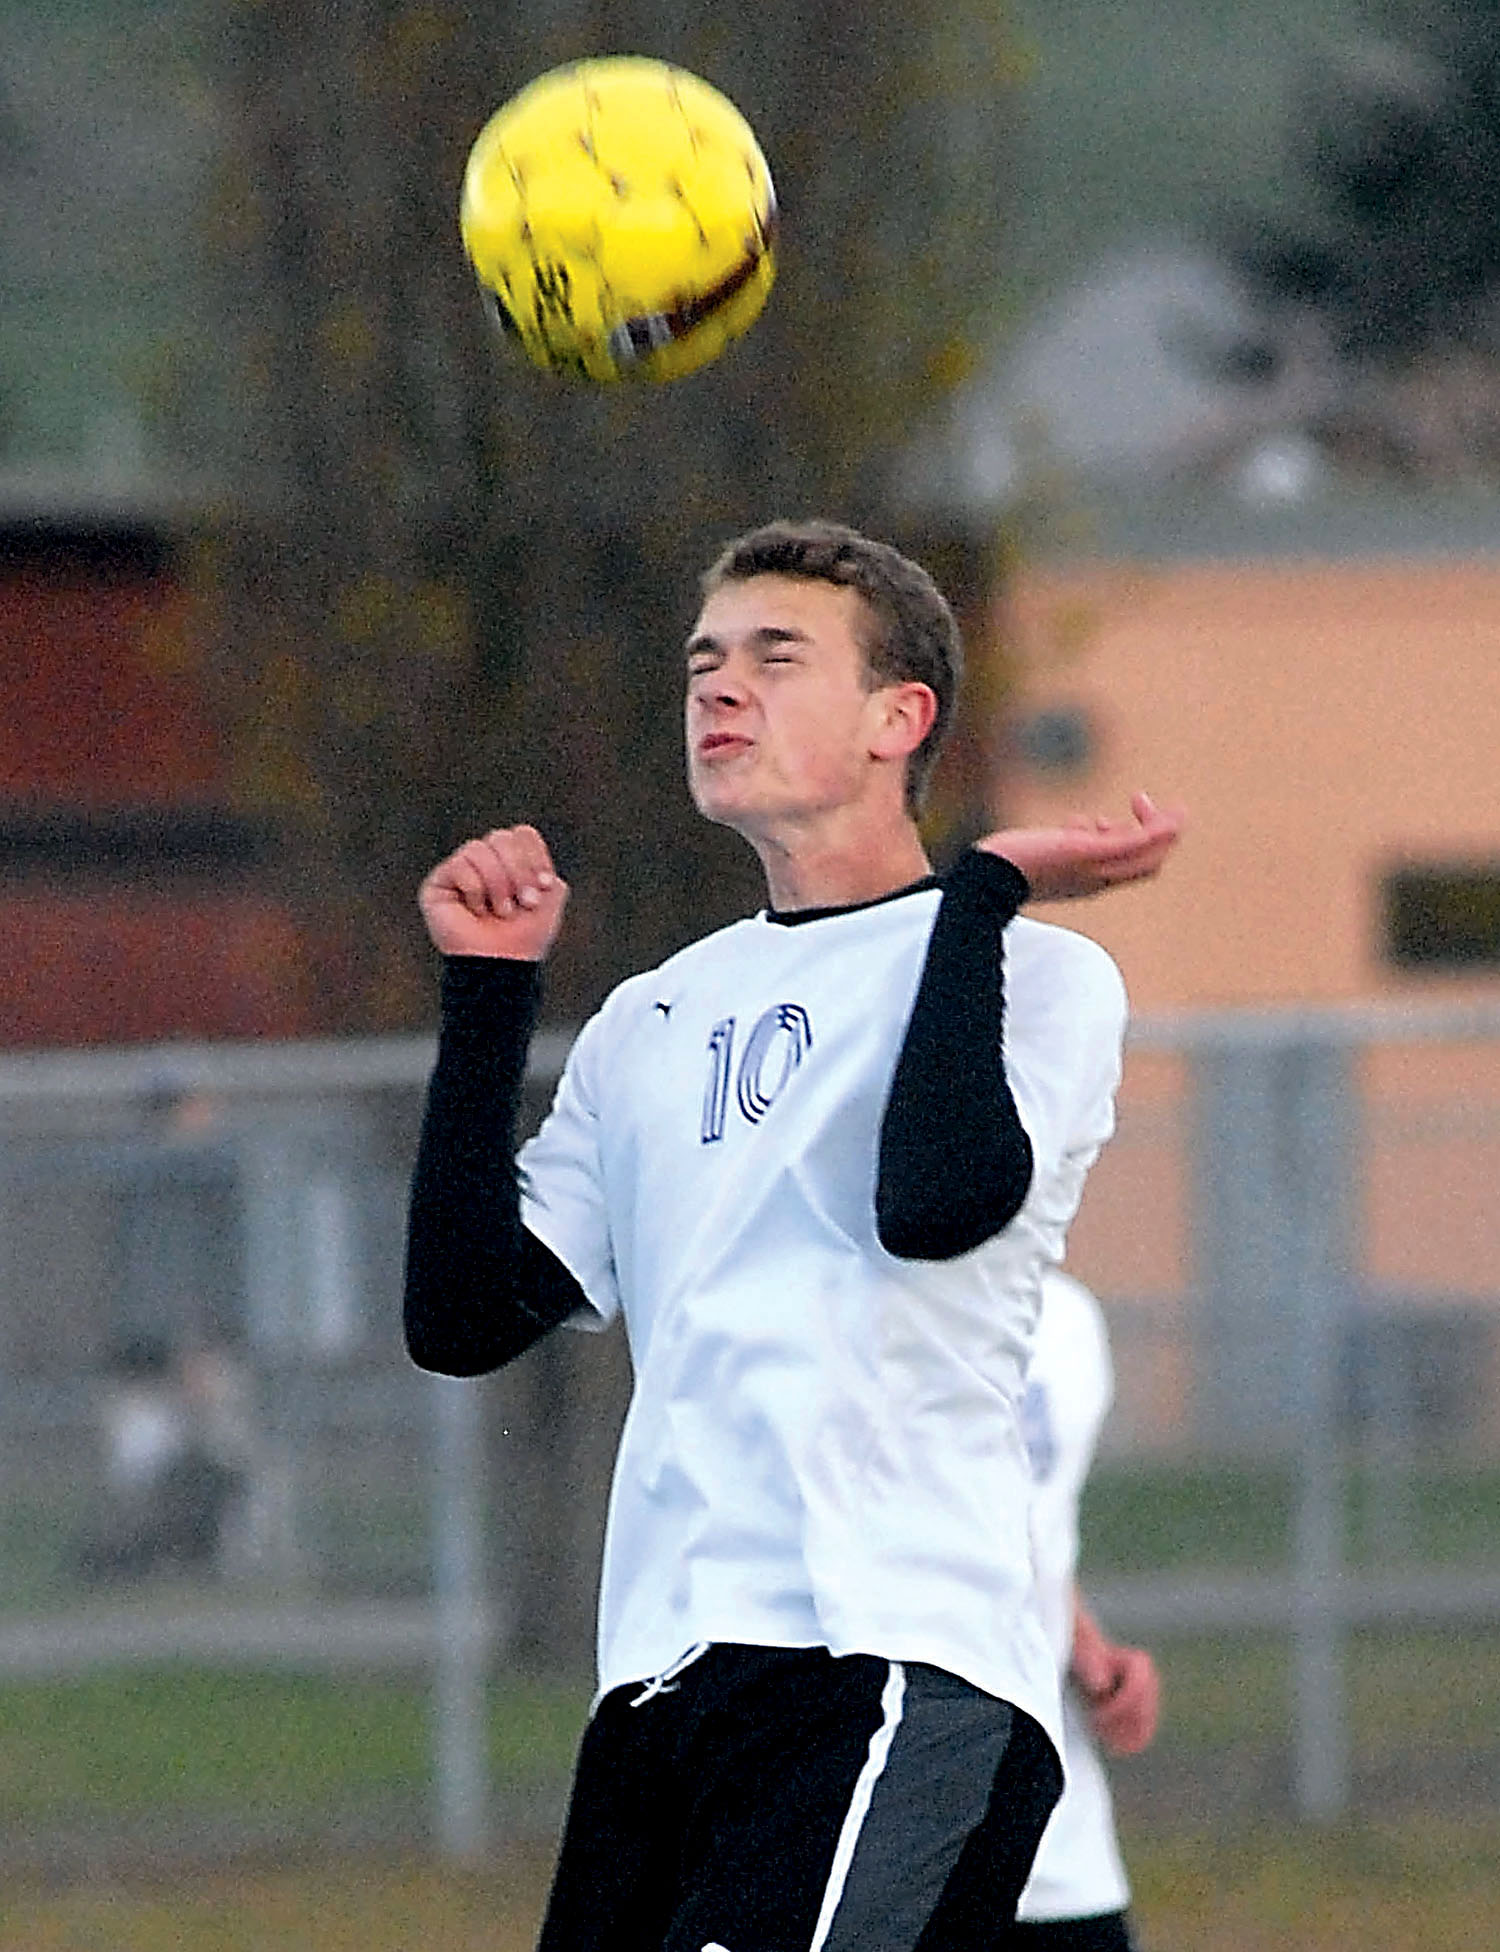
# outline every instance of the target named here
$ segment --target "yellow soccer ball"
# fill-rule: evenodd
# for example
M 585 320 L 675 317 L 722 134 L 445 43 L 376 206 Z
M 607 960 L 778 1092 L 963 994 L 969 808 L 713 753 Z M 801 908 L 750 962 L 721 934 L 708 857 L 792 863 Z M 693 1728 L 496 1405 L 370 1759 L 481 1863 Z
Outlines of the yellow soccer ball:
M 461 238 L 487 303 L 507 338 L 539 366 L 599 382 L 675 379 L 709 364 L 759 316 L 775 277 L 776 204 L 770 172 L 753 132 L 734 105 L 707 82 L 680 68 L 642 57 L 583 60 L 543 74 L 498 110 L 480 131 L 467 160 L 460 201 Z

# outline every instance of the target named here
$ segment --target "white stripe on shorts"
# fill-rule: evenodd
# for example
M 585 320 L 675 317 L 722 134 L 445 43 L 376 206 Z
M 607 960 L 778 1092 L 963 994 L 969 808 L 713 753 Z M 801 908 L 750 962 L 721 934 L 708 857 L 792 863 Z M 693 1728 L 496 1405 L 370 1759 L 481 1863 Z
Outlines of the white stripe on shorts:
M 904 1666 L 891 1662 L 881 1698 L 883 1720 L 870 1739 L 866 1761 L 856 1782 L 849 1807 L 839 1837 L 809 1952 L 822 1952 L 845 1888 L 861 1830 L 869 1809 L 875 1785 L 884 1770 L 895 1734 L 902 1718 L 905 1687 Z

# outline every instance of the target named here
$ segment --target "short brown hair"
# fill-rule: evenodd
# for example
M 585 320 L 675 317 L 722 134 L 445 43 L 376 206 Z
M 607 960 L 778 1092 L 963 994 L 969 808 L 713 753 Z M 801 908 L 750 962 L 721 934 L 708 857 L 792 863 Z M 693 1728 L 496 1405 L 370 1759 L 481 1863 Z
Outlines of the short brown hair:
M 861 636 L 868 669 L 876 684 L 916 681 L 929 686 L 938 704 L 934 723 L 920 746 L 908 757 L 905 802 L 913 817 L 919 812 L 934 763 L 953 717 L 963 664 L 961 637 L 951 608 L 927 571 L 892 547 L 830 520 L 782 520 L 766 524 L 731 541 L 703 574 L 700 585 L 705 598 L 726 582 L 743 582 L 760 575 L 775 575 L 851 588 L 863 598 L 871 628 Z

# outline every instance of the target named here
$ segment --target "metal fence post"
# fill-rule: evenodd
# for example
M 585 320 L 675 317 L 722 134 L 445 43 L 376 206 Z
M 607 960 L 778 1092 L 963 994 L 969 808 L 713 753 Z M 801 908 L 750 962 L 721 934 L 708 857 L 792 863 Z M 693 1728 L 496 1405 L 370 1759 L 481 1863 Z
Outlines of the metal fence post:
M 259 1406 L 263 1452 L 258 1473 L 252 1554 L 259 1570 L 285 1582 L 309 1573 L 315 1558 L 307 1531 L 302 1464 L 306 1449 L 305 1394 L 295 1386 L 301 1375 L 303 1294 L 299 1256 L 302 1246 L 297 1163 L 282 1119 L 264 1111 L 252 1117 L 238 1141 L 240 1172 L 242 1283 L 248 1344 L 270 1379 Z
M 1292 1249 L 1289 1268 L 1294 1328 L 1290 1344 L 1300 1469 L 1293 1532 L 1293 1789 L 1297 1810 L 1310 1821 L 1324 1822 L 1343 1814 L 1349 1799 L 1350 1754 L 1345 1679 L 1346 1630 L 1342 1602 L 1344 1504 L 1340 1412 L 1341 1359 L 1345 1332 L 1352 1180 L 1354 1099 L 1347 1045 L 1333 1039 L 1291 1045 L 1283 1055 L 1286 1217 Z
M 1292 1793 L 1298 1813 L 1317 1822 L 1338 1815 L 1347 1805 L 1349 1772 L 1341 1583 L 1343 1510 L 1340 1396 L 1354 1163 L 1349 1047 L 1335 1032 L 1302 1026 L 1289 1036 L 1274 1024 L 1239 1021 L 1201 1040 L 1195 1062 L 1195 1253 L 1203 1300 L 1198 1376 L 1198 1418 L 1204 1437 L 1252 1455 L 1290 1457 L 1295 1479 L 1292 1537 Z
M 433 1555 L 435 1628 L 434 1703 L 435 1836 L 441 1855 L 453 1860 L 472 1860 L 481 1854 L 490 1839 L 487 1678 L 489 1640 L 483 1543 L 483 1441 L 480 1395 L 474 1383 L 436 1376 L 430 1378 L 434 1454 Z
M 1201 1298 L 1195 1355 L 1195 1421 L 1200 1439 L 1212 1448 L 1264 1456 L 1283 1450 L 1295 1423 L 1295 1386 L 1287 1353 L 1293 1330 L 1289 1255 L 1294 1251 L 1286 1215 L 1287 1185 L 1280 1052 L 1262 1043 L 1222 1034 L 1205 1037 L 1193 1054 L 1194 1110 L 1191 1160 L 1195 1271 Z

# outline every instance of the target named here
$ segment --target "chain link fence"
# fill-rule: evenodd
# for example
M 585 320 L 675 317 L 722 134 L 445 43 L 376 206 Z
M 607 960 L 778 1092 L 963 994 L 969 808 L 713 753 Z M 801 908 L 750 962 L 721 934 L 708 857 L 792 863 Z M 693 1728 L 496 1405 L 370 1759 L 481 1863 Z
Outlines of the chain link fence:
M 587 1686 L 597 1557 L 610 1458 L 629 1383 L 622 1337 L 554 1336 L 504 1375 L 471 1385 L 419 1376 L 401 1352 L 398 1301 L 406 1187 L 432 1045 L 416 1039 L 22 1056 L 0 1060 L 0 1736 L 46 1719 L 53 1752 L 72 1710 L 120 1731 L 142 1710 L 135 1748 L 0 1800 L 0 1862 L 72 1861 L 83 1849 L 276 1846 L 341 1835 L 423 1837 L 453 1857 L 478 1853 L 499 1824 L 552 1824 Z M 1118 1395 L 1084 1513 L 1085 1565 L 1094 1602 L 1114 1631 L 1156 1645 L 1168 1677 L 1167 1731 L 1121 1787 L 1126 1809 L 1293 1807 L 1315 1821 L 1405 1793 L 1499 1800 L 1500 1492 L 1500 1006 L 1372 1009 L 1144 1020 L 1134 1030 L 1117 1136 L 1091 1180 L 1071 1262 L 1107 1303 Z M 273 1777 L 195 1775 L 238 1713 L 275 1752 Z M 130 1760 L 185 1715 L 203 1676 L 209 1721 L 132 1796 Z M 530 1116 L 540 1116 L 568 1040 L 552 1033 L 533 1052 Z M 341 1730 L 298 1775 L 296 1742 L 342 1717 Z

